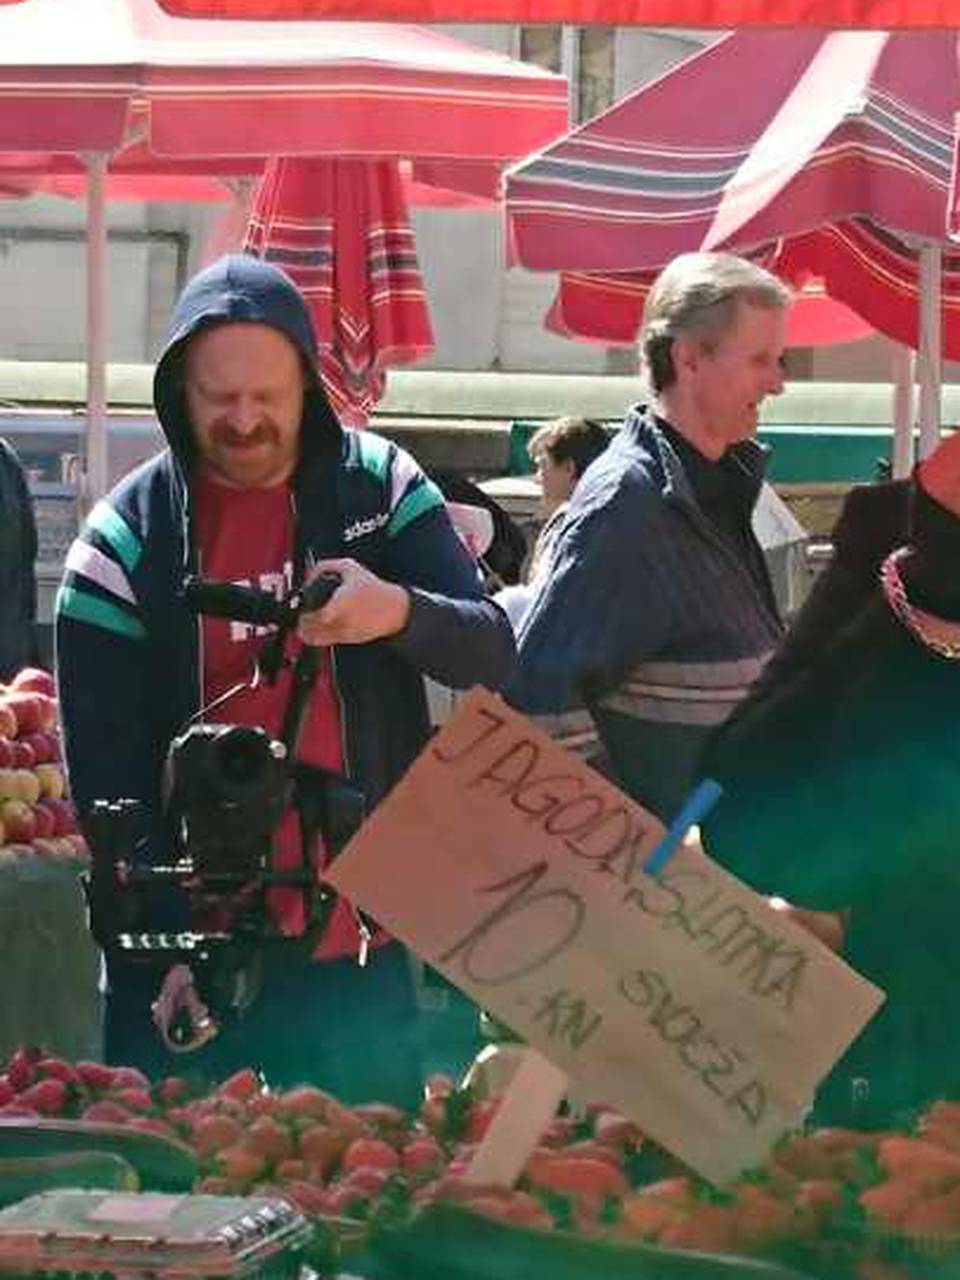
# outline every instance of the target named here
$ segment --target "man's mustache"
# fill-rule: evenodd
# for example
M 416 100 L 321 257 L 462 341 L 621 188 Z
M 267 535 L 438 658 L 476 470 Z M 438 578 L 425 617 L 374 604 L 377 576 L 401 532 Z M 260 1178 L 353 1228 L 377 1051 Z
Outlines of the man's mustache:
M 250 433 L 238 432 L 227 426 L 215 428 L 213 432 L 214 441 L 218 444 L 233 448 L 253 448 L 265 444 L 273 444 L 277 442 L 278 436 L 276 429 L 270 424 L 262 424 Z

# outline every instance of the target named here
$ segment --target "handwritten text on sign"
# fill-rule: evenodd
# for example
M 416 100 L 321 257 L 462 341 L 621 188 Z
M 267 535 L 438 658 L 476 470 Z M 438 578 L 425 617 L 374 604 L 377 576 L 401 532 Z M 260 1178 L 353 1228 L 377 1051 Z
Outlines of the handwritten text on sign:
M 692 847 L 682 847 L 657 877 L 644 874 L 642 867 L 664 833 L 661 823 L 491 695 L 476 689 L 339 858 L 329 877 L 335 886 L 572 1076 L 589 1096 L 618 1106 L 656 1140 L 714 1181 L 724 1181 L 760 1159 L 782 1131 L 798 1122 L 818 1083 L 878 1006 L 883 996 L 821 945 Z

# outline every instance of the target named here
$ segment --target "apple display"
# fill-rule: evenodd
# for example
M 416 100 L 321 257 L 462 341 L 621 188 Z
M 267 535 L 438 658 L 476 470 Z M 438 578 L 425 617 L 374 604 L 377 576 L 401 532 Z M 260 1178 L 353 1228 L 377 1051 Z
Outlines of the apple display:
M 33 769 L 37 763 L 37 758 L 33 748 L 25 739 L 17 739 L 12 742 L 13 762 L 13 767 L 17 769 Z
M 7 706 L 0 695 L 0 737 L 7 739 L 13 739 L 16 735 L 18 731 L 18 725 L 15 713 L 11 707 Z
M 54 815 L 56 819 L 56 836 L 74 835 L 77 831 L 76 815 L 71 801 L 65 798 L 44 797 L 39 801 L 39 805 L 49 809 Z
M 35 667 L 26 667 L 16 674 L 11 683 L 12 689 L 32 692 L 39 692 L 49 697 L 56 697 L 56 685 L 54 677 L 51 673 L 43 669 Z
M 29 805 L 34 805 L 41 795 L 41 781 L 33 770 L 23 769 L 16 769 L 12 772 L 16 775 L 17 798 Z
M 26 744 L 33 752 L 36 764 L 52 762 L 58 758 L 58 747 L 56 735 L 50 731 L 38 731 L 18 737 L 17 742 Z
M 0 819 L 3 825 L 6 841 L 14 843 L 31 843 L 36 833 L 36 820 L 31 806 L 23 801 L 10 799 L 0 802 Z
M 55 813 L 40 802 L 32 808 L 35 822 L 35 829 L 36 837 L 45 839 L 56 835 L 57 819 Z
M 39 781 L 41 796 L 57 799 L 63 798 L 65 792 L 65 780 L 63 770 L 58 764 L 50 763 L 38 764 L 34 771 Z

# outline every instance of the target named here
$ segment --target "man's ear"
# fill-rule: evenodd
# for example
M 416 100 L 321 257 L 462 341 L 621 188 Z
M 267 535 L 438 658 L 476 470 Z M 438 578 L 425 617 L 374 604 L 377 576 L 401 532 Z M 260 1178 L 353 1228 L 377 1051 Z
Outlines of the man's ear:
M 702 342 L 695 337 L 679 336 L 672 341 L 671 354 L 675 374 L 679 378 L 683 372 L 690 374 L 695 373 L 704 354 Z

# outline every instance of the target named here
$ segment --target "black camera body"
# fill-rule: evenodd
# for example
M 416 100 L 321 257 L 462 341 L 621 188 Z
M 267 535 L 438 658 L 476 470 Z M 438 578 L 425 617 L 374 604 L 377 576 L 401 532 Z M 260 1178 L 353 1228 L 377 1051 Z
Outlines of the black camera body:
M 191 727 L 171 743 L 165 773 L 166 812 L 176 824 L 181 843 L 189 859 L 192 876 L 207 884 L 221 883 L 225 888 L 242 885 L 267 871 L 273 835 L 292 798 L 293 780 L 286 748 L 281 742 L 271 739 L 260 727 L 223 724 L 199 724 Z
M 260 727 L 222 723 L 192 723 L 170 743 L 163 772 L 162 813 L 151 812 L 141 801 L 125 798 L 96 800 L 83 823 L 93 857 L 86 887 L 91 931 L 106 955 L 165 968 L 180 960 L 224 973 L 239 973 L 266 945 L 279 944 L 312 954 L 330 916 L 336 895 L 320 881 L 320 856 L 335 857 L 365 817 L 365 797 L 346 777 L 301 763 L 294 755 L 316 670 L 316 651 L 304 647 L 297 662 L 281 740 L 273 739 Z M 318 607 L 335 589 L 340 579 L 324 578 L 311 583 L 291 603 L 234 584 L 188 581 L 186 596 L 194 610 L 290 628 L 301 610 Z M 301 897 L 304 929 L 296 938 L 280 931 L 268 909 L 268 893 L 275 888 L 294 889 Z M 301 860 L 298 866 L 280 871 L 272 869 L 274 840 L 283 816 L 292 808 L 300 826 Z M 157 862 L 158 827 L 167 856 Z

